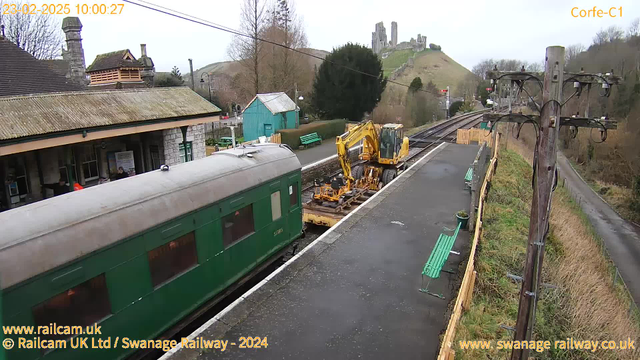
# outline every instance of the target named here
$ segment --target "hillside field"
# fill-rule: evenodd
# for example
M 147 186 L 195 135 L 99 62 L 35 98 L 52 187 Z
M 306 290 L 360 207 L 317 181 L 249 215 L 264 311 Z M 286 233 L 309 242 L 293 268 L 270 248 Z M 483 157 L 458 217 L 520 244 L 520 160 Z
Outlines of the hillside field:
M 444 53 L 440 51 L 435 51 L 427 49 L 416 54 L 415 62 L 413 67 L 407 67 L 401 76 L 394 81 L 404 84 L 410 84 L 415 77 L 419 76 L 424 85 L 431 81 L 440 89 L 444 89 L 450 85 L 450 91 L 455 95 L 455 90 L 459 82 L 463 80 L 471 72 Z M 385 75 L 389 75 L 395 69 L 401 66 L 410 57 L 415 53 L 411 50 L 395 51 L 383 60 L 383 67 Z M 398 85 L 388 84 L 388 88 L 398 87 Z

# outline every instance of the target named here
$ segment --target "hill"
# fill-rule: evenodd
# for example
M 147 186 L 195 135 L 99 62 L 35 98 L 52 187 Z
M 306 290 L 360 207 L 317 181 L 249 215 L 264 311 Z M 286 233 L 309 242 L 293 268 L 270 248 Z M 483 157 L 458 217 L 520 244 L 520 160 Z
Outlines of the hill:
M 226 61 L 222 62 L 218 62 L 209 64 L 194 71 L 194 78 L 197 83 L 203 74 L 204 73 L 209 73 L 215 75 L 219 75 L 223 74 L 232 78 L 242 70 L 242 66 L 236 61 Z M 301 51 L 323 58 L 330 53 L 329 52 L 322 50 L 310 48 L 302 48 Z M 308 60 L 308 64 L 311 69 L 313 69 L 314 65 L 319 67 L 323 60 L 307 56 L 303 57 Z M 184 77 L 185 84 L 190 84 L 190 77 L 188 72 Z
M 445 52 L 427 49 L 416 53 L 409 49 L 409 50 L 392 51 L 383 61 L 383 68 L 385 75 L 397 82 L 404 84 L 410 84 L 415 77 L 420 77 L 423 83 L 426 84 L 431 81 L 440 89 L 444 89 L 449 85 L 452 95 L 456 94 L 456 86 L 471 72 L 444 53 Z M 398 71 L 395 78 L 392 74 L 396 69 L 400 68 L 411 59 L 413 57 L 413 66 L 409 62 L 402 71 Z M 395 88 L 400 86 L 393 84 L 388 84 L 387 88 Z

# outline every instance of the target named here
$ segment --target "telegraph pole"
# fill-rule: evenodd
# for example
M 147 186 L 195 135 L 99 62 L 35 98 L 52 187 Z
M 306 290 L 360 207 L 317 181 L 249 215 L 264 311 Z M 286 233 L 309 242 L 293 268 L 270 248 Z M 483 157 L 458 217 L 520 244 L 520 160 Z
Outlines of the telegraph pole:
M 546 236 L 548 231 L 551 202 L 556 170 L 556 146 L 560 125 L 560 114 L 562 99 L 564 61 L 564 48 L 559 46 L 554 46 L 546 48 L 546 60 L 540 121 L 540 127 L 534 155 L 537 159 L 534 176 L 534 184 L 526 258 L 522 287 L 520 291 L 520 298 L 514 341 L 527 341 L 531 339 L 532 331 L 535 320 L 535 308 L 540 295 L 539 290 Z M 528 360 L 529 349 L 513 349 L 510 360 Z
M 296 130 L 299 126 L 299 119 L 298 100 L 298 91 L 297 82 L 294 83 L 295 89 L 294 95 L 295 101 L 295 110 L 296 114 L 295 125 Z
M 523 91 L 525 82 L 532 80 L 542 87 L 542 104 L 538 105 L 526 91 L 530 101 L 535 104 L 540 115 L 525 115 L 511 112 L 501 113 L 488 113 L 483 115 L 484 119 L 496 123 L 500 121 L 520 124 L 533 123 L 536 136 L 536 144 L 534 152 L 534 181 L 527 249 L 520 293 L 514 340 L 520 342 L 531 340 L 535 321 L 536 306 L 540 296 L 540 289 L 546 237 L 548 232 L 552 193 L 556 182 L 556 153 L 560 126 L 569 126 L 575 129 L 582 128 L 599 128 L 602 142 L 606 140 L 607 129 L 617 129 L 617 121 L 606 118 L 589 118 L 587 109 L 586 117 L 570 116 L 561 116 L 561 107 L 575 96 L 579 98 L 582 92 L 586 87 L 588 96 L 592 85 L 600 85 L 605 93 L 600 95 L 607 97 L 611 94 L 611 85 L 617 85 L 621 79 L 613 74 L 613 70 L 609 73 L 590 74 L 583 71 L 576 73 L 564 73 L 564 47 L 555 46 L 546 48 L 546 58 L 544 79 L 540 81 L 538 74 L 526 72 L 523 67 L 520 72 L 501 73 L 497 68 L 487 73 L 494 86 L 494 91 L 499 97 L 499 108 L 502 104 L 502 97 L 506 89 L 498 84 L 499 79 L 510 81 L 510 87 L 516 86 Z M 530 349 L 513 349 L 510 360 L 528 360 L 529 350 Z M 573 83 L 574 93 L 563 101 L 562 93 L 564 83 Z
M 189 63 L 190 70 L 191 86 L 192 90 L 195 91 L 195 83 L 194 79 L 193 66 L 192 59 L 188 59 Z

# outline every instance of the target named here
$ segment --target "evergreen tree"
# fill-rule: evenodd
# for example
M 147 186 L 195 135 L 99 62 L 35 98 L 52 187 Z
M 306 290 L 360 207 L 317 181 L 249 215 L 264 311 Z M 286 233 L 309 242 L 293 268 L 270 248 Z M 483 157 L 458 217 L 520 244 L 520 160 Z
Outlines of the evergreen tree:
M 325 59 L 318 70 L 313 84 L 312 105 L 320 115 L 326 118 L 347 118 L 353 121 L 361 121 L 365 112 L 371 112 L 380 100 L 382 93 L 386 86 L 387 79 L 383 77 L 382 63 L 378 56 L 369 49 L 363 46 L 350 43 L 340 48 L 335 49 Z M 363 74 L 372 74 L 373 76 Z
M 163 75 L 157 74 L 156 77 L 154 87 L 170 87 L 181 86 L 185 83 L 177 66 L 174 66 L 168 77 L 165 72 Z
M 421 90 L 423 85 L 420 77 L 415 77 L 412 81 L 409 87 L 409 89 L 410 91 L 415 93 L 416 91 Z
M 183 79 L 181 74 L 180 71 L 177 66 L 174 66 L 170 74 L 173 77 L 181 83 L 183 83 Z

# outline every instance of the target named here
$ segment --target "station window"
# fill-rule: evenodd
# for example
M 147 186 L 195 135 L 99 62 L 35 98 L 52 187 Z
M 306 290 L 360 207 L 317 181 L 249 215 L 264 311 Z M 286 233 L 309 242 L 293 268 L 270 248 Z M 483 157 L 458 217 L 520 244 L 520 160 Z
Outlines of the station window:
M 176 239 L 158 247 L 148 252 L 148 258 L 153 286 L 155 287 L 171 279 L 189 269 L 197 265 L 197 251 L 194 232 L 191 232 Z
M 291 207 L 293 207 L 297 205 L 298 203 L 298 184 L 296 183 L 294 183 L 289 186 L 290 206 Z
M 180 162 L 183 163 L 189 161 L 193 161 L 192 146 L 192 142 L 188 142 L 179 144 Z
M 245 207 L 225 216 L 222 218 L 223 230 L 223 243 L 225 248 L 240 240 L 254 232 L 253 208 L 252 204 Z
M 97 157 L 95 149 L 91 146 L 86 146 L 83 150 L 81 157 L 82 157 L 82 169 L 85 181 L 89 181 L 93 180 L 98 179 L 99 175 L 98 170 Z
M 271 205 L 272 217 L 272 221 L 274 221 L 280 218 L 281 216 L 281 204 L 280 191 L 278 191 L 271 194 Z
M 111 309 L 105 275 L 101 274 L 91 279 L 61 293 L 34 307 L 32 310 L 35 326 L 49 326 L 49 324 L 54 323 L 58 326 L 78 326 L 85 327 L 97 322 L 111 314 Z M 68 335 L 50 336 L 47 338 L 62 338 L 71 337 Z

